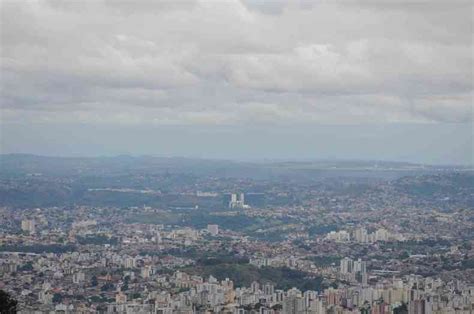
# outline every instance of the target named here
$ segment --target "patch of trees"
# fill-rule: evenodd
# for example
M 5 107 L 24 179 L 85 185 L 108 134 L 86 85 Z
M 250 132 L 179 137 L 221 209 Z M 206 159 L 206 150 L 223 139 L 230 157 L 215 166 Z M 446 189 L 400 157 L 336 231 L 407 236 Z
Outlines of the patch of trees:
M 6 292 L 2 290 L 0 290 L 0 313 L 5 314 L 13 314 L 17 312 L 17 301 L 13 298 Z
M 36 244 L 32 245 L 0 245 L 0 252 L 14 252 L 35 253 L 39 254 L 44 253 L 62 253 L 75 251 L 76 247 L 73 245 L 44 244 Z
M 85 237 L 79 236 L 78 235 L 77 240 L 80 244 L 85 245 L 87 244 L 102 245 L 106 244 L 115 245 L 118 243 L 118 239 L 113 237 L 109 237 L 105 235 L 90 235 L 88 236 L 83 236 Z
M 254 281 L 262 283 L 273 283 L 279 289 L 288 289 L 295 287 L 305 290 L 321 290 L 323 277 L 311 277 L 308 273 L 284 267 L 265 267 L 259 268 L 253 265 L 248 264 L 226 263 L 220 264 L 195 266 L 183 269 L 183 271 L 205 277 L 213 276 L 221 280 L 228 278 L 232 280 L 236 286 L 249 286 Z

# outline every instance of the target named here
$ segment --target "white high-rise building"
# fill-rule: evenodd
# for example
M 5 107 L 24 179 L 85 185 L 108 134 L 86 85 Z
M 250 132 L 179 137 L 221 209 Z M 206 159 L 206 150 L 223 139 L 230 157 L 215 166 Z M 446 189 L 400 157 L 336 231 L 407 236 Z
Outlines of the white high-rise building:
M 73 275 L 73 283 L 75 284 L 79 284 L 85 281 L 85 274 L 82 272 L 78 272 Z
M 353 271 L 356 272 L 360 272 L 361 274 L 365 274 L 366 272 L 366 267 L 367 269 L 366 263 L 367 262 L 363 261 L 359 258 L 358 260 L 354 261 L 353 266 Z
M 53 295 L 51 292 L 52 291 L 47 291 L 43 290 L 38 293 L 38 299 L 41 303 L 46 304 L 50 304 L 52 303 Z
M 356 242 L 363 243 L 367 243 L 368 241 L 368 234 L 366 229 L 364 228 L 359 228 L 355 230 L 354 234 L 354 238 Z
M 115 297 L 116 303 L 121 304 L 126 303 L 127 301 L 127 295 L 121 291 L 117 293 Z
M 274 291 L 274 285 L 273 285 L 269 283 L 268 283 L 263 286 L 263 290 L 266 295 L 273 295 Z
M 260 289 L 260 284 L 258 282 L 254 281 L 252 282 L 250 287 L 252 292 L 255 293 L 257 293 Z
M 219 226 L 216 224 L 210 224 L 207 226 L 207 230 L 211 235 L 215 236 L 218 235 L 219 231 Z
M 26 219 L 28 220 L 22 220 L 21 224 L 21 228 L 22 230 L 31 234 L 35 233 L 35 221 L 30 219 Z
M 242 208 L 246 207 L 245 202 L 245 197 L 244 193 L 236 194 L 237 193 L 232 193 L 230 198 L 229 207 L 230 208 Z
M 141 277 L 144 278 L 149 278 L 152 273 L 152 269 L 150 265 L 148 265 L 144 266 L 141 270 Z
M 340 271 L 342 274 L 346 274 L 354 272 L 353 271 L 353 260 L 349 258 L 345 257 L 340 262 Z
M 123 264 L 125 268 L 134 268 L 136 266 L 136 262 L 134 258 L 132 257 L 128 257 L 124 260 Z
M 335 241 L 338 242 L 349 242 L 350 240 L 350 234 L 346 231 L 344 230 L 336 232 L 337 231 L 331 231 L 331 232 L 327 234 L 326 238 L 329 240 Z
M 381 229 L 376 230 L 375 235 L 375 241 L 388 241 L 389 235 L 388 231 L 385 229 L 381 228 Z
M 162 243 L 162 238 L 160 232 L 156 232 L 155 237 L 155 242 L 159 244 Z

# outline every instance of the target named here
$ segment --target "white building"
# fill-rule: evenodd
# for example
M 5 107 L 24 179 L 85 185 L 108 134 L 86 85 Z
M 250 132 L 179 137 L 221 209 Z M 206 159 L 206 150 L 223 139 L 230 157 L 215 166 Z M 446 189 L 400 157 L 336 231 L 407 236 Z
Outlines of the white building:
M 134 258 L 132 257 L 127 257 L 124 261 L 123 265 L 124 265 L 125 268 L 134 268 L 136 266 L 136 262 Z
M 338 232 L 334 231 L 329 232 L 326 237 L 329 241 L 330 240 L 337 242 L 349 242 L 350 240 L 350 234 L 346 231 L 343 230 Z
M 236 194 L 234 192 L 231 196 L 229 204 L 229 208 L 242 208 L 249 207 L 245 205 L 245 198 L 244 193 Z
M 361 260 L 360 257 L 359 259 L 353 262 L 353 271 L 356 272 L 361 272 L 359 273 L 365 274 L 367 269 L 366 262 Z
M 30 219 L 26 219 L 28 220 L 22 220 L 21 224 L 21 228 L 22 230 L 31 234 L 35 233 L 35 221 Z
M 78 272 L 73 275 L 73 283 L 75 284 L 79 284 L 85 281 L 85 274 L 82 272 Z
M 354 233 L 354 237 L 355 241 L 361 243 L 365 243 L 369 242 L 368 239 L 368 233 L 366 229 L 364 228 L 357 228 Z
M 215 236 L 218 235 L 219 231 L 219 226 L 216 224 L 210 224 L 207 226 L 207 230 L 211 235 Z
M 348 274 L 353 272 L 353 260 L 349 258 L 345 257 L 340 262 L 340 273 L 343 274 Z
M 388 241 L 389 237 L 389 234 L 387 230 L 382 228 L 377 230 L 376 229 L 375 236 L 375 241 Z

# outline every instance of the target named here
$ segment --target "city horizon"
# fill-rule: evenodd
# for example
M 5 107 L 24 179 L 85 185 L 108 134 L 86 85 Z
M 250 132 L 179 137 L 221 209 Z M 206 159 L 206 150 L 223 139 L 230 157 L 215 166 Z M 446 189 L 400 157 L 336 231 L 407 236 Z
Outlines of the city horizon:
M 474 88 L 473 1 L 463 0 L 0 0 L 0 314 L 474 314 Z
M 134 158 L 138 159 L 142 158 L 175 159 L 182 159 L 212 161 L 221 161 L 239 163 L 253 163 L 257 164 L 270 163 L 312 163 L 325 162 L 342 163 L 340 164 L 355 162 L 367 164 L 373 164 L 375 167 L 379 163 L 420 166 L 435 167 L 455 167 L 468 168 L 470 169 L 474 165 L 468 163 L 464 164 L 434 163 L 427 163 L 401 160 L 383 159 L 364 159 L 324 158 L 309 157 L 307 158 L 279 158 L 275 157 L 249 158 L 200 157 L 199 156 L 147 154 L 140 154 L 126 153 L 118 154 L 78 155 L 47 155 L 24 152 L 12 152 L 10 153 L 0 153 L 0 156 L 27 156 L 43 158 L 85 159 L 106 158 Z

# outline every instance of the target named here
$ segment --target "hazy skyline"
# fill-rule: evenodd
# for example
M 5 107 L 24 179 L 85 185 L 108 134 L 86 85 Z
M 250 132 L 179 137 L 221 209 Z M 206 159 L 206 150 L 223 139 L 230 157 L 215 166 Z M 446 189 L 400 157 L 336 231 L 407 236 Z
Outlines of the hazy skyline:
M 1 152 L 57 155 L 152 154 L 156 155 L 248 159 L 275 158 L 293 159 L 314 158 L 362 159 L 464 164 L 473 163 L 473 72 L 472 3 L 468 1 L 337 1 L 222 1 L 55 1 L 1 1 Z

